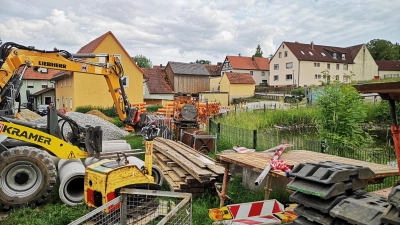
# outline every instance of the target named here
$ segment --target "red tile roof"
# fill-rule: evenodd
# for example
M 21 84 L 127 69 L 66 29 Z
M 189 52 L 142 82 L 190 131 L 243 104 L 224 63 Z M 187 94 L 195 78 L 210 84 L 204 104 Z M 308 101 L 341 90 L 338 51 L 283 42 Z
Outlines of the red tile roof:
M 158 68 L 142 68 L 144 75 L 144 76 L 149 79 L 146 81 L 146 84 L 151 95 L 152 94 L 173 94 L 174 92 L 170 84 L 166 82 L 167 76 L 165 70 L 166 69 L 162 69 Z
M 269 59 L 267 58 L 254 57 L 254 61 L 252 57 L 236 56 L 227 56 L 228 59 L 233 69 L 240 69 L 259 70 L 269 70 Z
M 390 60 L 375 60 L 376 64 L 378 65 L 378 69 L 384 71 L 400 71 L 400 61 Z
M 318 61 L 323 62 L 344 63 L 348 63 L 350 64 L 354 62 L 354 59 L 360 50 L 363 45 L 362 44 L 354 46 L 348 47 L 343 47 L 345 48 L 339 47 L 327 46 L 311 44 L 306 44 L 295 42 L 296 43 L 290 42 L 281 43 L 289 48 L 291 52 L 295 55 L 297 59 L 305 61 Z M 333 53 L 336 53 L 337 57 L 333 59 Z M 345 59 L 342 59 L 342 54 L 345 54 Z
M 226 75 L 228 79 L 231 84 L 256 84 L 256 83 L 251 75 L 251 74 L 246 73 L 242 73 L 226 72 L 225 75 Z
M 42 90 L 32 94 L 32 95 L 37 96 L 38 96 L 50 91 L 55 90 L 55 88 L 46 88 Z
M 53 76 L 59 72 L 61 72 L 58 70 L 48 69 L 48 73 L 36 72 L 34 72 L 32 67 L 31 67 L 26 70 L 24 75 L 22 79 L 25 80 L 50 80 Z
M 221 76 L 222 65 L 214 65 L 206 64 L 204 65 L 211 76 Z
M 121 44 L 115 36 L 111 31 L 108 31 L 108 32 L 95 39 L 84 46 L 76 53 L 83 53 L 87 54 L 90 53 L 94 53 L 95 49 L 101 44 L 108 35 L 111 35 L 118 45 L 119 45 L 126 55 L 128 55 L 131 61 L 137 69 L 143 73 L 143 71 L 138 67 L 136 63 Z M 52 78 L 60 77 L 65 75 L 69 75 L 72 73 L 65 73 L 61 72 L 54 77 Z

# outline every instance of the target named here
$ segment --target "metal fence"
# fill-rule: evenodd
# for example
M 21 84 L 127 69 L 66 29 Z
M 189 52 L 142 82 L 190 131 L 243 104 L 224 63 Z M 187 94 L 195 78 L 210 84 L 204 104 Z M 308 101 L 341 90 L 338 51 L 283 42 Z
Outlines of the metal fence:
M 306 135 L 280 134 L 279 132 L 269 131 L 260 131 L 230 126 L 215 122 L 216 121 L 210 118 L 209 125 L 209 132 L 212 134 L 218 133 L 218 149 L 222 150 L 223 148 L 235 146 L 239 145 L 248 148 L 255 149 L 258 151 L 262 151 L 276 146 L 286 142 L 294 145 L 294 148 L 288 148 L 289 151 L 293 149 L 313 151 L 343 157 L 369 162 L 397 167 L 396 156 L 393 148 L 389 147 L 385 150 L 350 149 L 346 146 L 342 145 L 336 145 L 312 138 L 310 135 Z M 373 191 L 392 186 L 400 177 L 387 177 L 382 184 L 369 185 L 366 190 Z
M 129 189 L 123 188 L 120 193 L 120 196 L 100 207 L 95 209 L 89 213 L 70 223 L 69 225 L 76 225 L 80 224 L 85 225 L 115 225 L 119 224 L 124 225 L 128 224 L 143 225 L 162 225 L 166 224 L 171 225 L 188 225 L 192 224 L 191 220 L 192 216 L 192 195 L 189 193 L 183 193 L 160 191 L 133 189 Z

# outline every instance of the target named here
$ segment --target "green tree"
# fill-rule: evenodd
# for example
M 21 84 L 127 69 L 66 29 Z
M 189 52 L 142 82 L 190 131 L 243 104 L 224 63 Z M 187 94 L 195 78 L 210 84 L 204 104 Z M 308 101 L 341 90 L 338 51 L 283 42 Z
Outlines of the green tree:
M 374 39 L 369 42 L 366 45 L 373 58 L 376 60 L 399 60 L 400 58 L 400 45 L 397 43 L 393 44 L 393 43 L 387 40 L 379 39 Z
M 346 84 L 335 81 L 331 81 L 331 82 L 319 90 L 317 102 L 318 106 L 318 115 L 319 113 L 318 122 L 319 134 L 322 139 L 326 140 L 328 145 L 335 146 L 336 149 L 343 150 L 347 153 L 347 151 L 362 148 L 368 146 L 373 141 L 369 134 L 362 130 L 359 124 L 364 121 L 366 114 L 365 108 L 358 92 L 351 84 Z
M 142 55 L 135 55 L 137 56 L 131 58 L 137 63 L 137 65 L 141 68 L 152 68 L 152 64 L 151 60 Z
M 261 57 L 262 59 L 263 55 L 262 57 L 263 53 L 259 44 L 258 43 L 256 50 L 256 51 L 254 55 L 256 57 Z
M 196 63 L 199 64 L 211 64 L 211 61 L 207 60 L 199 59 L 201 60 L 196 60 Z

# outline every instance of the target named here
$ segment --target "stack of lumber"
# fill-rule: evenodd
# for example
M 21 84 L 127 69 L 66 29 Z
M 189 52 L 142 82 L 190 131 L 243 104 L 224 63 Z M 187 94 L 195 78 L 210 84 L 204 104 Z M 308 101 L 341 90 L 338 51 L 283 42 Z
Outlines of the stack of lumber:
M 163 171 L 164 177 L 172 191 L 177 192 L 187 192 L 196 195 L 201 195 L 205 190 L 214 188 L 214 182 L 222 182 L 224 173 L 224 167 L 216 165 L 213 159 L 196 151 L 196 150 L 180 142 L 176 142 L 171 140 L 161 138 L 157 138 L 154 140 L 153 151 L 154 151 L 153 156 L 154 161 L 161 169 Z

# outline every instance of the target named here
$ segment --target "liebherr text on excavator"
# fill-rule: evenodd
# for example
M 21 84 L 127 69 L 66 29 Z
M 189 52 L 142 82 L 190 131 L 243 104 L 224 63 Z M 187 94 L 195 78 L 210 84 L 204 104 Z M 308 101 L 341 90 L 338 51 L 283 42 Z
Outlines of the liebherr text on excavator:
M 57 175 L 54 163 L 48 154 L 64 159 L 95 157 L 100 159 L 102 151 L 102 127 L 80 126 L 73 120 L 67 116 L 58 112 L 53 104 L 48 107 L 47 124 L 38 124 L 14 119 L 15 110 L 14 101 L 21 102 L 19 95 L 23 74 L 30 66 L 35 70 L 42 68 L 55 69 L 103 76 L 106 81 L 119 118 L 124 123 L 134 127 L 140 112 L 131 107 L 123 86 L 122 79 L 124 72 L 118 57 L 112 54 L 103 54 L 99 55 L 89 54 L 72 54 L 63 50 L 45 51 L 9 42 L 0 45 L 0 188 L 0 210 L 23 205 L 34 205 L 43 201 L 50 192 L 56 182 Z M 153 186 L 155 180 L 148 171 L 152 169 L 150 168 L 139 169 L 134 173 L 142 173 L 141 179 L 136 184 L 133 179 L 133 184 Z M 61 122 L 69 124 L 72 131 L 65 135 L 60 127 Z M 86 58 L 105 57 L 104 63 L 95 63 L 86 60 Z

